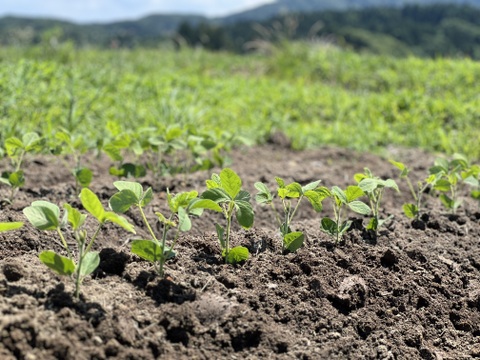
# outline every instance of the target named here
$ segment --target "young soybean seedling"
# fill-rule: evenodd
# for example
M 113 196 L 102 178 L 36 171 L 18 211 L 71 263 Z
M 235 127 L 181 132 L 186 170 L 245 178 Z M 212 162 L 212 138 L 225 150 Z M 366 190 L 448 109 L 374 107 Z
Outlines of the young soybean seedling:
M 422 198 L 424 193 L 430 186 L 434 186 L 439 177 L 431 175 L 424 180 L 417 183 L 417 188 L 416 191 L 408 175 L 412 171 L 405 164 L 396 161 L 390 160 L 390 163 L 401 171 L 400 178 L 406 179 L 407 184 L 414 199 L 415 203 L 405 203 L 402 208 L 405 215 L 409 218 L 417 220 L 420 217 L 422 205 Z
M 118 181 L 113 184 L 120 191 L 112 196 L 109 203 L 112 210 L 119 213 L 124 213 L 132 207 L 137 207 L 139 211 L 151 237 L 149 240 L 134 240 L 132 243 L 132 252 L 142 258 L 154 264 L 157 272 L 162 278 L 164 275 L 164 265 L 168 259 L 172 258 L 176 255 L 173 250 L 181 232 L 186 232 L 190 230 L 192 226 L 190 216 L 200 216 L 205 209 L 221 212 L 222 210 L 218 204 L 210 200 L 204 199 L 199 199 L 196 191 L 178 193 L 174 196 L 167 191 L 167 200 L 171 213 L 168 218 L 158 211 L 156 214 L 159 220 L 163 225 L 162 237 L 159 241 L 145 215 L 143 208 L 151 202 L 153 198 L 153 193 L 150 187 L 145 192 L 138 182 Z M 167 233 L 170 228 L 176 228 L 175 236 L 170 246 L 167 246 Z
M 334 212 L 334 220 L 327 217 L 323 218 L 321 224 L 321 229 L 331 236 L 335 238 L 335 242 L 338 244 L 341 240 L 343 236 L 349 229 L 353 221 L 343 219 L 343 212 L 346 207 L 358 214 L 365 215 L 370 214 L 371 210 L 364 202 L 357 200 L 359 198 L 365 195 L 362 189 L 357 186 L 348 186 L 345 191 L 334 185 L 328 193 L 328 196 L 332 199 Z
M 28 207 L 23 210 L 24 214 L 33 226 L 41 230 L 51 230 L 56 231 L 61 241 L 60 245 L 67 251 L 67 257 L 58 254 L 53 251 L 44 251 L 39 255 L 40 261 L 59 275 L 71 277 L 75 283 L 75 296 L 78 300 L 80 293 L 80 287 L 84 278 L 92 273 L 98 266 L 100 262 L 99 252 L 94 251 L 90 251 L 103 225 L 108 222 L 113 222 L 130 232 L 135 233 L 134 228 L 126 219 L 118 215 L 113 212 L 105 211 L 98 197 L 91 190 L 84 188 L 80 194 L 80 199 L 83 206 L 98 222 L 97 228 L 93 235 L 89 238 L 87 233 L 83 226 L 87 216 L 68 204 L 64 204 L 65 213 L 63 217 L 60 216 L 60 210 L 58 206 L 52 203 L 45 201 L 35 201 Z M 64 231 L 68 224 L 71 226 L 77 246 L 77 257 L 72 250 L 65 239 Z
M 10 159 L 14 169 L 12 172 L 4 171 L 0 177 L 0 182 L 9 186 L 11 190 L 9 196 L 4 201 L 11 204 L 14 200 L 16 194 L 20 188 L 24 186 L 25 182 L 24 173 L 21 169 L 25 155 L 28 153 L 40 152 L 43 147 L 43 141 L 37 133 L 31 132 L 33 133 L 27 133 L 20 139 L 16 137 L 11 137 L 5 140 L 5 146 L 7 155 Z
M 367 226 L 367 230 L 372 230 L 377 237 L 378 230 L 390 217 L 387 219 L 380 219 L 379 210 L 385 188 L 390 188 L 395 189 L 398 193 L 399 189 L 395 181 L 391 179 L 383 180 L 373 175 L 373 173 L 368 168 L 364 168 L 365 173 L 358 173 L 354 175 L 354 178 L 360 188 L 368 197 L 373 216 L 371 220 Z
M 283 251 L 287 250 L 290 252 L 294 252 L 300 248 L 304 242 L 304 232 L 292 231 L 291 226 L 292 221 L 303 199 L 307 198 L 310 202 L 317 213 L 323 210 L 322 200 L 329 196 L 329 190 L 323 187 L 319 187 L 320 180 L 308 184 L 303 186 L 296 182 L 286 185 L 283 179 L 276 177 L 277 189 L 277 193 L 282 202 L 283 212 L 283 216 L 280 215 L 275 206 L 274 201 L 274 196 L 266 185 L 260 182 L 255 183 L 255 188 L 259 191 L 256 196 L 256 203 L 270 205 L 273 210 L 283 239 L 282 246 Z M 296 204 L 294 207 L 291 200 L 296 199 Z
M 438 179 L 434 184 L 433 189 L 441 192 L 440 199 L 444 206 L 451 211 L 454 215 L 461 204 L 462 200 L 458 198 L 458 194 L 459 186 L 467 175 L 469 167 L 468 160 L 462 155 L 456 153 L 451 161 L 441 158 L 435 159 L 434 166 L 429 169 L 429 173 Z
M 216 223 L 216 228 L 222 252 L 222 256 L 227 264 L 235 264 L 248 259 L 249 253 L 247 248 L 240 246 L 230 248 L 230 238 L 232 221 L 234 214 L 239 224 L 244 228 L 248 229 L 252 227 L 254 222 L 254 212 L 250 200 L 250 194 L 246 191 L 242 190 L 242 182 L 239 176 L 231 169 L 225 168 L 219 174 L 213 174 L 211 180 L 206 180 L 207 189 L 201 196 L 201 198 L 211 200 L 218 204 L 221 208 L 226 221 L 226 230 Z

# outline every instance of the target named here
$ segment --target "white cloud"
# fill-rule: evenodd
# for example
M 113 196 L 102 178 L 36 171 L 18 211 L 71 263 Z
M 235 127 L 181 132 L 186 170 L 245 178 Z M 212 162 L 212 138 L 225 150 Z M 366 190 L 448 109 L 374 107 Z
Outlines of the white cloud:
M 51 17 L 73 20 L 81 22 L 96 21 L 109 21 L 123 19 L 131 19 L 153 13 L 192 13 L 210 16 L 221 16 L 275 1 L 273 0 L 240 0 L 233 2 L 222 0 L 104 0 L 0 0 L 0 16 L 8 15 Z

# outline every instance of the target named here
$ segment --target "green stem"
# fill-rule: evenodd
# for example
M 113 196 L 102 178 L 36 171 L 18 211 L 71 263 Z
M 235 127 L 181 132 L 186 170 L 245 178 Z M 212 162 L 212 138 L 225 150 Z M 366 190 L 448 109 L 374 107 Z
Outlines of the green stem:
M 78 265 L 76 271 L 75 292 L 75 299 L 79 299 L 81 280 L 81 271 L 84 255 L 86 253 L 88 253 L 88 251 L 85 252 L 85 240 L 84 236 L 77 232 L 76 236 L 81 237 L 79 238 L 81 239 L 77 238 L 77 242 L 79 242 L 79 256 Z
M 139 204 L 138 207 L 144 222 L 150 234 L 154 240 L 158 243 L 158 240 L 155 235 L 149 223 L 141 206 Z
M 167 233 L 169 229 L 169 225 L 165 224 L 162 234 L 162 241 L 161 243 L 162 255 L 159 262 L 159 268 L 158 272 L 161 278 L 164 276 L 164 265 L 170 253 L 166 256 L 165 255 L 165 249 Z M 173 217 L 173 213 L 168 220 L 171 221 Z
M 291 214 L 288 220 L 289 225 L 292 220 L 299 207 L 300 204 L 304 197 L 303 194 L 299 199 L 295 207 L 293 212 Z
M 409 188 L 414 198 L 414 200 L 418 202 L 418 197 L 410 180 L 407 176 L 406 179 L 406 180 Z
M 87 254 L 90 250 L 100 231 L 103 225 L 104 224 L 100 223 L 91 239 L 86 250 L 86 252 Z
M 225 253 L 225 259 L 228 255 L 230 250 L 230 244 L 229 246 L 231 227 L 232 219 L 234 207 L 234 203 L 230 203 L 229 206 L 227 214 L 227 226 L 226 233 L 225 246 L 226 244 Z
M 73 257 L 71 253 L 67 243 L 60 228 L 58 227 L 56 228 L 57 232 L 61 238 L 62 244 L 66 250 L 68 255 L 69 259 L 73 261 Z

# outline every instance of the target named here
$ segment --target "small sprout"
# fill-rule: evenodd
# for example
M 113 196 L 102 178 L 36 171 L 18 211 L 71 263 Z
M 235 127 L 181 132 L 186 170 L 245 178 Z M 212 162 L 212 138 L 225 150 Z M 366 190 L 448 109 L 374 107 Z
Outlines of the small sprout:
M 113 222 L 130 232 L 135 233 L 134 227 L 124 218 L 112 212 L 106 211 L 95 194 L 88 189 L 83 189 L 80 194 L 80 199 L 83 206 L 98 222 L 98 226 L 93 235 L 89 239 L 87 232 L 83 227 L 87 216 L 68 204 L 64 204 L 65 211 L 64 216 L 60 216 L 60 208 L 55 204 L 45 201 L 36 201 L 22 211 L 32 225 L 38 229 L 48 231 L 56 231 L 61 241 L 59 245 L 65 249 L 67 256 L 63 256 L 52 251 L 43 251 L 39 256 L 40 261 L 59 275 L 72 277 L 75 283 L 75 296 L 78 300 L 80 293 L 80 287 L 84 278 L 92 273 L 98 266 L 100 262 L 99 252 L 94 251 L 90 251 L 103 225 L 108 222 Z M 70 224 L 77 247 L 78 256 L 74 257 L 73 252 L 65 238 L 64 231 L 68 224 Z
M 434 166 L 429 169 L 429 174 L 437 179 L 432 188 L 440 192 L 440 199 L 443 205 L 454 214 L 455 214 L 458 208 L 462 203 L 462 200 L 458 198 L 459 187 L 468 175 L 470 166 L 467 159 L 462 154 L 456 154 L 451 161 L 441 158 L 435 159 Z
M 211 180 L 206 180 L 207 189 L 201 196 L 201 198 L 211 200 L 219 205 L 226 221 L 226 229 L 216 223 L 216 229 L 222 252 L 222 256 L 227 264 L 235 264 L 248 259 L 249 253 L 247 248 L 240 246 L 230 248 L 230 238 L 232 221 L 234 214 L 239 224 L 244 228 L 248 229 L 252 227 L 254 222 L 254 212 L 250 200 L 250 194 L 246 191 L 242 189 L 242 182 L 239 176 L 231 169 L 226 168 L 221 171 L 219 175 L 213 174 Z
M 384 223 L 390 219 L 380 219 L 379 210 L 383 195 L 385 189 L 390 188 L 399 191 L 398 187 L 395 181 L 391 179 L 383 180 L 373 175 L 371 171 L 367 168 L 365 168 L 363 173 L 359 173 L 355 174 L 354 178 L 360 188 L 368 197 L 373 217 L 367 226 L 367 230 L 372 230 L 377 237 L 378 230 Z
M 301 203 L 304 198 L 308 199 L 317 213 L 323 210 L 322 200 L 329 196 L 329 190 L 319 186 L 320 180 L 308 184 L 303 186 L 296 182 L 286 185 L 282 178 L 275 178 L 277 185 L 277 196 L 282 200 L 283 213 L 281 217 L 277 210 L 274 203 L 275 197 L 269 189 L 264 183 L 258 182 L 254 185 L 258 191 L 256 198 L 257 203 L 271 206 L 273 210 L 283 239 L 282 246 L 283 251 L 295 252 L 303 245 L 305 236 L 302 232 L 292 231 L 291 226 L 292 221 Z M 291 200 L 296 199 L 296 204 L 294 207 Z
M 422 199 L 423 195 L 429 187 L 434 186 L 438 179 L 440 175 L 431 175 L 424 180 L 417 183 L 417 187 L 416 191 L 410 179 L 409 175 L 411 171 L 405 164 L 396 161 L 390 160 L 391 164 L 401 171 L 400 176 L 401 179 L 405 179 L 413 198 L 415 202 L 413 203 L 405 203 L 402 208 L 405 215 L 409 218 L 416 220 L 418 220 L 421 214 L 422 206 L 423 208 Z
M 28 153 L 39 153 L 43 148 L 43 139 L 35 132 L 23 134 L 22 140 L 16 137 L 11 137 L 5 140 L 5 145 L 6 153 L 10 160 L 14 169 L 13 171 L 4 171 L 0 177 L 0 182 L 9 186 L 11 190 L 9 196 L 3 201 L 12 204 L 19 189 L 24 186 L 25 182 L 24 173 L 21 169 L 25 155 Z
M 321 226 L 322 230 L 334 238 L 337 244 L 340 242 L 344 235 L 350 228 L 352 221 L 343 219 L 343 212 L 346 207 L 358 214 L 365 215 L 369 215 L 371 211 L 367 204 L 357 199 L 365 195 L 362 189 L 358 186 L 348 186 L 345 191 L 334 185 L 328 192 L 328 195 L 332 200 L 334 212 L 334 219 L 326 217 L 322 219 Z
M 162 278 L 164 275 L 164 266 L 167 261 L 175 256 L 174 247 L 179 237 L 180 232 L 186 232 L 190 230 L 192 226 L 190 216 L 200 216 L 205 209 L 221 212 L 220 206 L 211 200 L 199 199 L 197 191 L 184 192 L 173 195 L 167 191 L 167 199 L 169 208 L 172 214 L 167 218 L 161 212 L 156 212 L 158 219 L 163 225 L 163 230 L 161 240 L 159 241 L 147 219 L 143 209 L 147 205 L 153 200 L 153 192 L 151 187 L 144 191 L 141 185 L 136 182 L 118 181 L 113 184 L 120 191 L 112 196 L 109 203 L 112 210 L 118 213 L 124 213 L 132 207 L 137 207 L 152 239 L 142 240 L 133 240 L 132 245 L 131 252 L 154 264 L 157 272 Z M 173 240 L 170 246 L 167 246 L 167 233 L 172 227 L 177 229 Z

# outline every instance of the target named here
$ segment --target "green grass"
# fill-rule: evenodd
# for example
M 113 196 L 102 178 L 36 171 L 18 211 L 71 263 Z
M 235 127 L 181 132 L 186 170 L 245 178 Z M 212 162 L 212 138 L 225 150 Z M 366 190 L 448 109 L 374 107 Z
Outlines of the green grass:
M 389 145 L 407 146 L 448 153 L 463 152 L 473 159 L 480 159 L 480 115 L 478 111 L 480 64 L 470 60 L 428 60 L 415 58 L 397 59 L 383 56 L 363 55 L 314 44 L 285 44 L 267 56 L 242 56 L 193 50 L 174 51 L 169 49 L 120 51 L 116 50 L 68 50 L 45 51 L 41 49 L 0 49 L 0 140 L 34 130 L 47 136 L 62 128 L 87 137 L 92 148 L 99 147 L 104 141 L 124 132 L 139 137 L 143 128 L 152 127 L 161 135 L 170 124 L 177 124 L 193 133 L 204 133 L 230 143 L 232 138 L 252 144 L 265 142 L 272 131 L 281 130 L 291 138 L 296 149 L 331 144 L 376 152 Z

